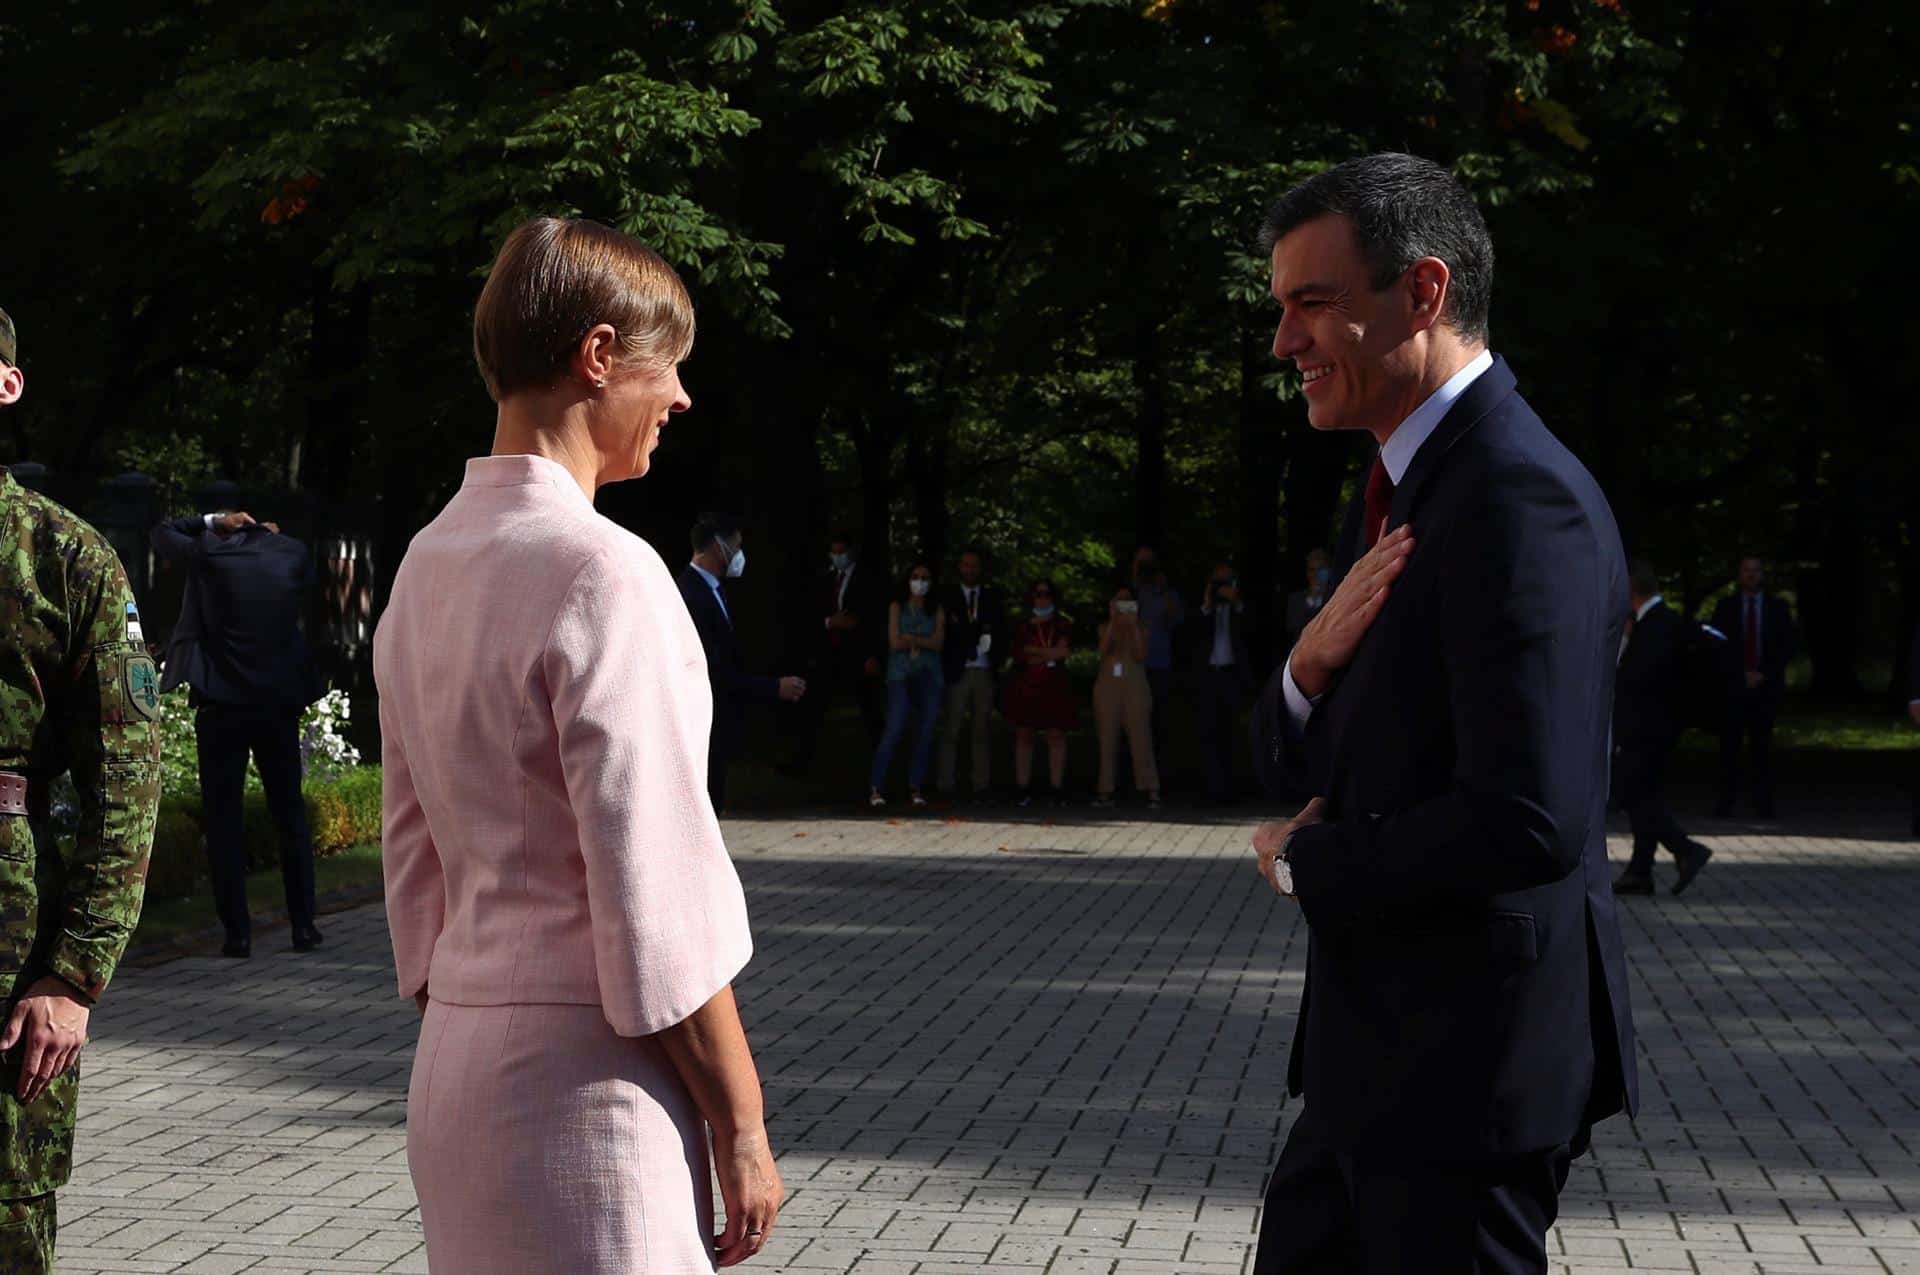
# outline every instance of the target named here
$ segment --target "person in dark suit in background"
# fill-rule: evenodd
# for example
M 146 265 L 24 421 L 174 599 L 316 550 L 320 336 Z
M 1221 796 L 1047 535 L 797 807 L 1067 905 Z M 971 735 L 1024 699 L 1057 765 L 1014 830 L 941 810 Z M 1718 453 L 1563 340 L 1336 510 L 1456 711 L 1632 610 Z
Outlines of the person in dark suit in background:
M 1233 565 L 1223 561 L 1215 566 L 1202 593 L 1201 619 L 1196 636 L 1197 707 L 1207 800 L 1215 804 L 1227 804 L 1234 798 L 1234 774 L 1239 715 L 1256 683 L 1247 641 L 1243 599 Z
M 857 543 L 850 535 L 836 534 L 829 544 L 829 567 L 816 586 L 818 602 L 811 619 L 810 693 L 803 702 L 790 769 L 797 773 L 809 772 L 818 753 L 818 737 L 827 714 L 835 704 L 850 697 L 857 704 L 871 747 L 878 747 L 885 720 L 884 664 L 888 653 L 887 614 L 889 585 L 882 567 L 869 567 L 860 560 Z
M 1908 672 L 1909 695 L 1908 710 L 1910 718 L 1916 726 L 1920 726 L 1920 625 L 1916 625 L 1910 649 Z M 1914 782 L 1912 789 L 1912 834 L 1920 839 L 1920 782 Z
M 692 558 L 678 576 L 679 587 L 704 648 L 712 692 L 713 714 L 709 748 L 707 782 L 711 803 L 717 813 L 725 808 L 727 769 L 744 742 L 747 706 L 753 703 L 797 702 L 807 693 L 803 678 L 758 675 L 745 672 L 724 582 L 742 577 L 746 564 L 742 530 L 734 517 L 716 513 L 702 514 L 691 527 Z
M 1312 427 L 1367 430 L 1380 447 L 1334 558 L 1339 585 L 1272 680 L 1255 716 L 1256 757 L 1266 778 L 1292 771 L 1320 794 L 1295 818 L 1261 826 L 1253 846 L 1266 886 L 1302 908 L 1309 932 L 1306 985 L 1289 1067 L 1289 1091 L 1306 1099 L 1269 1183 L 1254 1275 L 1308 1272 L 1545 1272 L 1546 1240 L 1572 1160 L 1587 1148 L 1593 1123 L 1636 1102 L 1635 1056 L 1624 956 L 1605 845 L 1610 713 L 1628 591 L 1619 531 L 1599 486 L 1518 394 L 1514 373 L 1486 348 L 1493 245 L 1473 199 L 1446 168 L 1407 155 L 1376 155 L 1345 162 L 1306 180 L 1277 203 L 1264 230 L 1281 315 L 1273 352 L 1298 368 Z
M 1324 549 L 1314 548 L 1305 557 L 1305 587 L 1289 594 L 1286 600 L 1284 634 L 1281 648 L 1283 653 L 1296 642 L 1308 623 L 1318 614 L 1331 592 L 1332 579 L 1331 558 Z
M 1723 817 L 1732 814 L 1741 784 L 1741 754 L 1744 742 L 1752 745 L 1752 805 L 1759 818 L 1773 819 L 1775 810 L 1772 776 L 1772 735 L 1784 692 L 1786 672 L 1796 647 L 1791 611 L 1783 598 L 1765 593 L 1766 567 L 1758 556 L 1747 556 L 1738 563 L 1738 591 L 1715 607 L 1713 626 L 1728 639 L 1724 664 L 1725 703 L 1722 717 L 1720 784 L 1716 814 Z
M 151 544 L 161 560 L 188 572 L 180 616 L 168 641 L 162 691 L 191 686 L 209 868 L 217 912 L 225 931 L 224 956 L 250 957 L 251 933 L 244 840 L 244 784 L 249 754 L 257 767 L 279 840 L 282 875 L 294 949 L 305 951 L 320 945 L 311 839 L 301 788 L 300 716 L 325 692 L 301 625 L 315 587 L 315 570 L 308 546 L 244 512 L 222 512 L 164 522 L 151 531 Z
M 1675 819 L 1666 801 L 1665 779 L 1668 760 L 1682 730 L 1676 711 L 1683 695 L 1684 635 L 1680 619 L 1664 602 L 1653 567 L 1638 559 L 1629 568 L 1631 619 L 1616 678 L 1614 721 L 1614 795 L 1627 812 L 1632 829 L 1633 847 L 1630 863 L 1613 884 L 1615 894 L 1649 895 L 1654 892 L 1652 870 L 1657 848 L 1663 844 L 1675 858 L 1679 874 L 1671 890 L 1676 896 L 1687 889 L 1713 852 L 1688 836 Z
M 992 754 L 990 729 L 996 693 L 995 668 L 1007 658 L 1008 623 L 1004 599 L 999 589 L 987 582 L 985 555 L 977 548 L 966 548 L 958 558 L 959 584 L 948 591 L 941 603 L 945 614 L 945 637 L 942 657 L 946 704 L 938 773 L 938 790 L 951 797 L 957 789 L 959 743 L 964 732 L 970 737 L 971 784 L 976 801 L 988 798 L 992 789 Z

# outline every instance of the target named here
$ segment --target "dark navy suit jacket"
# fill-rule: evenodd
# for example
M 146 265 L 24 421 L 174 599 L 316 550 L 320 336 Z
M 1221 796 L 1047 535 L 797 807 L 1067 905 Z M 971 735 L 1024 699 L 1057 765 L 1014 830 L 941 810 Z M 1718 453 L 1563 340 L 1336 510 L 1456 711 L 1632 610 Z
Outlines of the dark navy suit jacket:
M 1680 709 L 1685 692 L 1683 683 L 1685 628 L 1679 616 L 1662 601 L 1654 605 L 1636 622 L 1616 675 L 1614 728 L 1617 742 L 1635 746 L 1665 747 L 1672 744 L 1681 732 Z
M 777 702 L 780 682 L 775 677 L 752 674 L 743 669 L 740 647 L 733 625 L 701 573 L 690 564 L 683 567 L 677 581 L 705 651 L 713 700 L 713 727 L 709 747 L 722 758 L 737 753 L 744 735 L 746 706 L 753 702 Z
M 162 690 L 188 683 L 203 699 L 226 705 L 302 708 L 320 698 L 325 691 L 300 624 L 316 579 L 310 550 L 298 539 L 255 526 L 224 536 L 207 529 L 201 517 L 188 517 L 158 524 L 151 533 L 151 544 L 160 558 L 188 571 L 181 613 L 169 639 Z
M 1604 841 L 1614 677 L 1629 596 L 1619 531 L 1601 489 L 1519 396 L 1511 370 L 1499 359 L 1463 393 L 1418 452 L 1395 492 L 1387 529 L 1412 522 L 1417 542 L 1407 568 L 1341 679 L 1325 695 L 1302 734 L 1291 726 L 1276 673 L 1254 717 L 1258 760 L 1269 784 L 1307 781 L 1327 799 L 1327 822 L 1296 833 L 1290 855 L 1298 899 L 1310 928 L 1307 984 L 1288 1077 L 1345 1149 L 1440 1161 L 1510 1155 L 1577 1141 L 1596 1120 L 1637 1102 L 1627 978 Z M 1359 554 L 1357 501 L 1335 562 L 1342 574 Z

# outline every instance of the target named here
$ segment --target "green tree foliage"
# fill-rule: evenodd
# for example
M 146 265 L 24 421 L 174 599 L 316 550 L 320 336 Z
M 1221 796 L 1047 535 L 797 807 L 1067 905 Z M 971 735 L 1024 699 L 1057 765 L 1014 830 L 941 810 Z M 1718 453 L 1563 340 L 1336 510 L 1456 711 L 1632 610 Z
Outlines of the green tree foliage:
M 587 214 L 656 245 L 695 287 L 702 335 L 686 376 L 696 402 L 646 483 L 607 492 L 601 506 L 673 553 L 698 508 L 739 508 L 774 588 L 746 591 L 743 621 L 765 646 L 813 601 L 812 573 L 829 527 L 858 528 L 874 562 L 984 543 L 1010 578 L 1052 573 L 1086 606 L 1140 538 L 1158 541 L 1189 591 L 1218 556 L 1235 557 L 1263 620 L 1309 546 L 1327 541 L 1363 448 L 1307 430 L 1288 371 L 1269 355 L 1272 313 L 1252 236 L 1265 205 L 1291 181 L 1350 154 L 1396 147 L 1451 163 L 1487 205 L 1501 255 L 1494 335 L 1537 407 L 1602 476 L 1634 550 L 1662 562 L 1690 601 L 1706 598 L 1740 550 L 1767 553 L 1801 594 L 1819 681 L 1842 693 L 1920 611 L 1920 484 L 1916 484 L 1914 320 L 1904 306 L 1916 196 L 1914 21 L 1894 0 L 1749 6 L 1641 0 L 420 0 L 210 0 L 172 5 L 52 0 L 0 13 L 8 198 L 0 202 L 0 300 L 20 321 L 31 391 L 0 423 L 0 451 L 46 461 L 73 483 L 129 456 L 304 495 L 320 528 L 374 527 L 388 565 L 486 442 L 492 417 L 468 356 L 470 309 L 495 244 L 530 213 Z

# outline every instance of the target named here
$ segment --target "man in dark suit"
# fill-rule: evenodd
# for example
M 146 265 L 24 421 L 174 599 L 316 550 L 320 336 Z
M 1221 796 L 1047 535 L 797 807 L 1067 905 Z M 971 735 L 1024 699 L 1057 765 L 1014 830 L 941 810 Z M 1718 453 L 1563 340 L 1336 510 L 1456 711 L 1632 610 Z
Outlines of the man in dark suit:
M 1334 556 L 1339 585 L 1265 692 L 1255 718 L 1256 757 L 1267 779 L 1304 774 L 1319 794 L 1297 818 L 1260 827 L 1253 848 L 1267 885 L 1302 908 L 1310 931 L 1306 987 L 1289 1067 L 1289 1091 L 1306 1099 L 1269 1185 L 1255 1272 L 1543 1272 L 1559 1191 L 1594 1122 L 1635 1102 L 1634 1048 L 1623 953 L 1604 843 L 1612 688 L 1629 593 L 1618 531 L 1600 488 L 1519 396 L 1513 372 L 1485 348 L 1493 246 L 1473 200 L 1445 168 L 1406 155 L 1377 155 L 1346 162 L 1311 178 L 1278 201 L 1264 228 L 1282 314 L 1273 350 L 1300 370 L 1310 424 L 1317 429 L 1366 429 L 1381 446 Z
M 976 800 L 984 800 L 992 793 L 990 725 L 995 701 L 995 668 L 1007 657 L 1008 630 L 1004 599 L 999 589 L 987 582 L 984 553 L 971 547 L 960 554 L 957 565 L 960 581 L 942 600 L 946 620 L 942 659 L 947 699 L 938 774 L 939 791 L 951 797 L 957 789 L 959 744 L 963 730 L 971 736 L 971 787 Z
M 1678 872 L 1672 891 L 1676 896 L 1686 890 L 1711 857 L 1711 850 L 1690 838 L 1674 819 L 1665 797 L 1665 772 L 1671 752 L 1682 730 L 1677 711 L 1683 692 L 1684 633 L 1680 618 L 1664 604 L 1652 565 L 1636 559 L 1629 567 L 1631 621 L 1616 677 L 1613 735 L 1615 751 L 1613 794 L 1629 815 L 1633 838 L 1632 860 L 1612 886 L 1616 894 L 1651 895 L 1654 891 L 1652 872 L 1657 846 L 1664 845 L 1675 858 Z
M 1233 564 L 1223 562 L 1216 564 L 1202 593 L 1201 618 L 1195 642 L 1197 708 L 1207 799 L 1214 804 L 1228 804 L 1234 797 L 1235 745 L 1239 716 L 1256 682 L 1247 642 L 1244 605 Z
M 818 605 L 811 620 L 813 653 L 810 681 L 813 692 L 804 702 L 799 729 L 794 734 L 796 753 L 790 767 L 802 773 L 810 770 L 817 751 L 817 740 L 827 712 L 845 697 L 855 699 L 872 748 L 879 743 L 885 717 L 884 662 L 887 654 L 888 588 L 883 569 L 862 563 L 853 537 L 837 533 L 829 544 L 829 568 L 817 585 Z
M 710 513 L 699 516 L 691 530 L 692 558 L 678 577 L 678 585 L 702 642 L 711 684 L 713 707 L 708 766 L 708 791 L 716 813 L 725 808 L 727 767 L 744 742 L 747 706 L 753 703 L 797 702 L 806 694 L 805 680 L 792 676 L 778 678 L 745 672 L 725 581 L 742 578 L 746 564 L 743 532 L 736 519 L 724 514 Z
M 1727 638 L 1723 682 L 1725 697 L 1722 716 L 1720 786 L 1716 814 L 1723 817 L 1731 814 L 1740 788 L 1742 742 L 1752 743 L 1752 808 L 1761 819 L 1772 819 L 1775 813 L 1771 765 L 1772 734 L 1784 691 L 1786 671 L 1795 651 L 1795 637 L 1790 609 L 1784 599 L 1765 593 L 1765 565 L 1757 556 L 1744 557 L 1738 565 L 1738 591 L 1715 607 L 1713 626 Z
M 244 785 L 249 754 L 257 767 L 279 840 L 282 874 L 294 948 L 303 952 L 319 945 L 312 848 L 301 785 L 300 716 L 324 691 L 301 626 L 316 578 L 308 546 L 243 512 L 222 512 L 164 522 L 153 529 L 150 540 L 159 558 L 188 572 L 180 616 L 168 643 L 162 691 L 188 684 L 194 706 L 205 837 L 216 909 L 226 935 L 224 955 L 242 958 L 250 956 L 251 934 L 244 839 Z

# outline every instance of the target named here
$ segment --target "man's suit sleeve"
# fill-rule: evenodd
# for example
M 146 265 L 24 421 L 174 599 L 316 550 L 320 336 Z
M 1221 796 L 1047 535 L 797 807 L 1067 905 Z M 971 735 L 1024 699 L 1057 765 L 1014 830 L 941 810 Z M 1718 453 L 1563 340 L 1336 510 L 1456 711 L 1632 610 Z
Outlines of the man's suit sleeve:
M 1284 682 L 1291 653 L 1291 647 L 1269 677 L 1250 714 L 1249 730 L 1255 776 L 1270 797 L 1292 798 L 1304 793 L 1325 793 L 1327 787 L 1322 748 L 1317 746 L 1315 725 L 1321 718 L 1316 712 L 1304 731 L 1296 724 L 1286 700 Z
M 723 637 L 721 626 L 727 624 L 712 593 L 703 581 L 693 584 L 680 580 L 681 592 L 702 644 L 715 696 L 725 694 L 738 699 L 776 701 L 780 695 L 778 678 L 746 673 L 717 656 Z
M 1678 626 L 1670 620 L 1636 626 L 1617 671 L 1616 693 L 1619 699 L 1652 700 L 1669 693 L 1671 676 L 1678 659 Z
M 154 527 L 150 534 L 150 542 L 155 552 L 162 560 L 177 566 L 184 566 L 194 561 L 201 551 L 201 538 L 206 529 L 204 519 L 197 517 L 186 517 L 162 522 Z
M 1777 626 L 1779 637 L 1775 647 L 1777 654 L 1772 661 L 1774 671 L 1770 679 L 1778 685 L 1784 685 L 1788 667 L 1797 652 L 1797 629 L 1791 608 L 1784 598 L 1775 597 L 1773 603 L 1778 612 L 1779 622 Z
M 1290 856 L 1298 897 L 1311 924 L 1336 929 L 1373 916 L 1472 906 L 1494 895 L 1555 883 L 1579 868 L 1587 836 L 1598 732 L 1605 732 L 1610 702 L 1597 701 L 1592 680 L 1615 659 L 1626 600 L 1603 597 L 1609 584 L 1569 587 L 1569 581 L 1618 582 L 1623 576 L 1577 499 L 1556 476 L 1531 464 L 1518 464 L 1490 475 L 1478 507 L 1428 546 L 1445 557 L 1437 587 L 1437 625 L 1454 741 L 1454 771 L 1446 792 L 1384 817 L 1357 810 L 1294 834 Z

